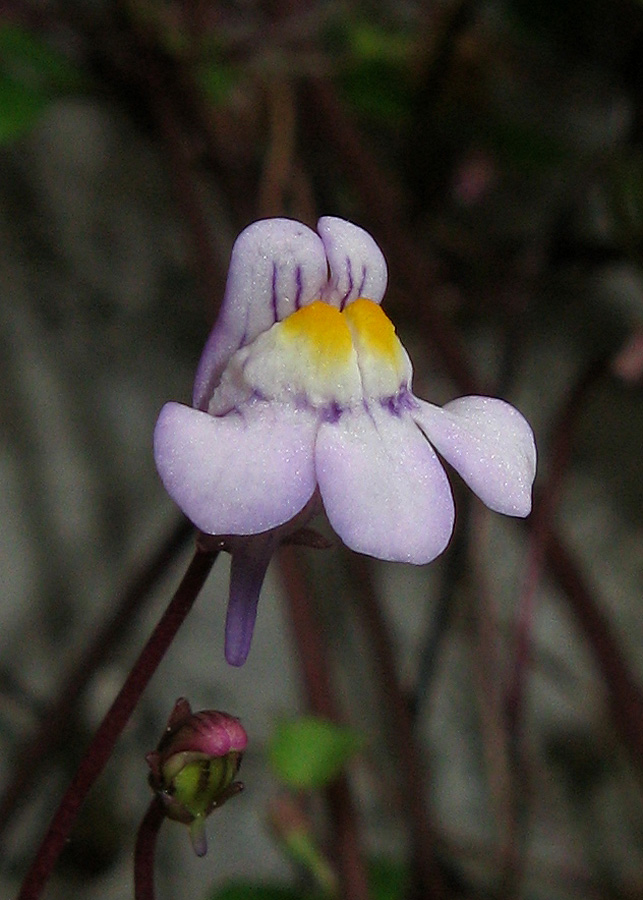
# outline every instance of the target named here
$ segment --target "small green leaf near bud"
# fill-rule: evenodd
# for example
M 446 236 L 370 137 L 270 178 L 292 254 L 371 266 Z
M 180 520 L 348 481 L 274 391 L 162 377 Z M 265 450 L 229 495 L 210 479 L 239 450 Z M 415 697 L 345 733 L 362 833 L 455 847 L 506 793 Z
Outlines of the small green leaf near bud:
M 296 788 L 322 788 L 337 777 L 350 759 L 363 747 L 364 739 L 356 730 L 319 718 L 309 716 L 278 723 L 269 745 L 270 763 L 277 777 L 288 786 Z

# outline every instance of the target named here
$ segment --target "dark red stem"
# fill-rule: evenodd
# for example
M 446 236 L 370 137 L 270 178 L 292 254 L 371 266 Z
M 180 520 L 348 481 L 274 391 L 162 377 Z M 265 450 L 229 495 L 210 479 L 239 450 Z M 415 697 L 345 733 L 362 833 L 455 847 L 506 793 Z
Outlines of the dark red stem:
M 115 602 L 115 612 L 99 631 L 74 665 L 57 694 L 55 702 L 45 714 L 28 744 L 20 749 L 18 765 L 12 778 L 0 798 L 0 835 L 4 832 L 16 808 L 38 784 L 38 780 L 47 770 L 44 763 L 55 757 L 56 748 L 62 745 L 68 733 L 67 725 L 77 702 L 93 675 L 113 650 L 143 607 L 152 590 L 193 531 L 191 524 L 182 518 L 151 558 L 145 564 Z
M 165 812 L 161 801 L 156 796 L 151 802 L 138 830 L 134 858 L 134 874 L 135 900 L 155 900 L 154 877 L 154 866 L 157 840 L 161 825 L 165 817 Z
M 513 671 L 510 676 L 507 698 L 507 711 L 510 728 L 514 741 L 519 741 L 521 725 L 524 688 L 531 655 L 530 636 L 535 594 L 547 559 L 547 549 L 551 528 L 570 460 L 575 429 L 587 395 L 600 376 L 605 373 L 607 360 L 595 360 L 583 371 L 567 397 L 554 423 L 548 462 L 549 467 L 546 481 L 536 494 L 530 532 L 530 542 L 525 582 L 520 600 L 518 620 L 516 627 Z
M 337 720 L 338 713 L 332 685 L 325 643 L 313 606 L 309 589 L 302 572 L 297 553 L 292 547 L 284 546 L 279 551 L 280 572 L 288 600 L 291 624 L 298 651 L 303 680 L 310 708 L 315 715 Z M 352 799 L 348 780 L 343 776 L 327 788 L 326 793 L 332 824 L 334 846 L 333 858 L 338 862 L 340 885 L 340 896 L 347 900 L 369 900 L 367 873 L 363 857 L 357 817 Z
M 442 874 L 437 864 L 434 837 L 427 812 L 424 787 L 425 775 L 420 764 L 409 705 L 403 693 L 399 679 L 390 632 L 375 590 L 371 568 L 366 557 L 350 553 L 349 562 L 352 574 L 351 580 L 358 599 L 357 608 L 371 648 L 371 656 L 375 664 L 380 701 L 388 723 L 390 745 L 397 756 L 397 764 L 403 780 L 403 806 L 407 817 L 409 842 L 412 848 L 415 880 L 413 896 L 437 900 L 445 896 Z
M 65 845 L 83 802 L 111 756 L 115 745 L 144 691 L 194 603 L 217 557 L 217 552 L 204 552 L 197 549 L 180 585 L 168 607 L 139 656 L 118 695 L 104 718 L 86 752 L 57 810 L 19 893 L 18 900 L 37 900 L 46 884 Z

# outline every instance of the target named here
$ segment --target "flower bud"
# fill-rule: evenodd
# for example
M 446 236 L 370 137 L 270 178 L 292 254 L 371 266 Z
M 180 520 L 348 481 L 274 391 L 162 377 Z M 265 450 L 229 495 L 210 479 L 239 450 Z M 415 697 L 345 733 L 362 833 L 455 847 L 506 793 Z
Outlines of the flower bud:
M 146 759 L 150 768 L 149 783 L 164 804 L 166 815 L 170 818 L 189 825 L 192 844 L 197 855 L 202 856 L 207 850 L 204 824 L 206 816 L 244 788 L 241 782 L 234 782 L 247 742 L 247 734 L 238 719 L 220 711 L 210 710 L 193 713 L 187 700 L 181 697 L 176 703 L 157 749 L 147 754 Z

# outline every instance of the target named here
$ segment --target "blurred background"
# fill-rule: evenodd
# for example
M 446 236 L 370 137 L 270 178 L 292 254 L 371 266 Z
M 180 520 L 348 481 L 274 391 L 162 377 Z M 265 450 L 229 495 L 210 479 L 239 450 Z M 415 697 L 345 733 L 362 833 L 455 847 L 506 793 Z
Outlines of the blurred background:
M 157 860 L 159 898 L 299 898 L 323 895 L 312 864 L 294 859 L 287 840 L 291 801 L 312 844 L 339 874 L 339 896 L 359 897 L 345 872 L 369 865 L 371 898 L 633 898 L 643 896 L 643 466 L 643 4 L 638 0 L 468 0 L 356 2 L 268 0 L 5 0 L 0 7 L 0 880 L 4 897 L 14 895 L 77 762 L 185 570 L 194 539 L 155 475 L 150 439 L 158 411 L 168 398 L 189 402 L 196 363 L 222 296 L 231 244 L 242 227 L 262 216 L 285 215 L 313 225 L 321 214 L 342 216 L 370 230 L 389 262 L 386 308 L 414 362 L 416 394 L 437 403 L 478 391 L 514 402 L 533 425 L 540 454 L 534 513 L 526 523 L 490 514 L 453 479 L 459 521 L 449 550 L 429 567 L 414 568 L 355 557 L 340 547 L 282 553 L 269 570 L 250 659 L 241 671 L 226 667 L 222 651 L 228 560 L 221 559 L 118 744 L 113 760 L 92 792 L 46 895 L 55 899 L 132 897 L 132 847 L 150 797 L 144 755 L 157 744 L 176 697 L 241 716 L 251 740 L 241 771 L 247 791 L 208 822 L 210 853 L 197 861 L 181 825 L 165 823 Z M 365 736 L 341 789 L 351 801 L 350 823 L 339 823 L 331 795 L 286 794 L 266 750 L 279 718 L 321 709 L 305 671 L 319 650 L 328 679 L 325 711 Z M 302 631 L 293 612 L 302 585 L 317 624 Z

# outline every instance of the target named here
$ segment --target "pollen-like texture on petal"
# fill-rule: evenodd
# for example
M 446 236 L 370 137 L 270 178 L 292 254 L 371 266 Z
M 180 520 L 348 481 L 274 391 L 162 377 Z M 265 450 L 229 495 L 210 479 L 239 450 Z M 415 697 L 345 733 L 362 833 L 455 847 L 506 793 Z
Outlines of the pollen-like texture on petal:
M 315 450 L 316 473 L 324 506 L 331 525 L 344 542 L 354 550 L 383 559 L 421 564 L 431 561 L 445 549 L 453 530 L 454 510 L 451 491 L 446 474 L 434 451 L 409 416 L 396 416 L 381 405 L 346 413 L 335 423 L 325 423 L 320 427 Z
M 361 297 L 365 297 L 379 303 L 383 298 L 387 284 L 387 266 L 382 252 L 372 237 L 360 227 L 337 217 L 323 217 L 318 221 L 317 228 L 324 246 L 330 270 L 330 278 L 322 297 L 327 302 L 342 309 L 349 303 Z
M 193 401 L 197 408 L 206 409 L 211 395 L 227 362 L 235 351 L 301 307 L 319 298 L 327 279 L 327 261 L 321 238 L 307 226 L 289 219 L 276 218 L 258 221 L 247 227 L 238 237 L 232 251 L 225 294 L 218 320 L 206 344 L 195 378 Z
M 294 517 L 309 500 L 315 488 L 313 452 L 316 421 L 310 412 L 281 405 L 256 402 L 246 406 L 241 414 L 231 413 L 223 417 L 215 417 L 177 403 L 168 403 L 163 407 L 156 426 L 154 438 L 155 461 L 166 490 L 191 521 L 201 530 L 210 534 L 255 534 L 280 525 Z
M 457 399 L 440 408 L 420 400 L 412 416 L 440 454 L 452 465 L 470 487 L 490 509 L 501 513 L 522 517 L 528 515 L 531 509 L 531 496 L 536 467 L 536 449 L 532 430 L 522 415 L 511 405 L 499 399 L 476 396 L 470 396 Z

